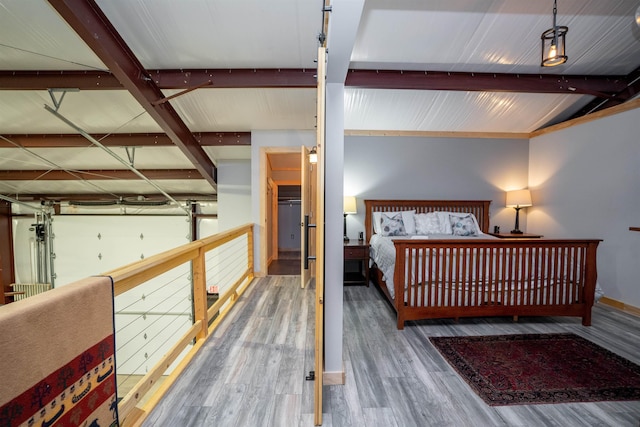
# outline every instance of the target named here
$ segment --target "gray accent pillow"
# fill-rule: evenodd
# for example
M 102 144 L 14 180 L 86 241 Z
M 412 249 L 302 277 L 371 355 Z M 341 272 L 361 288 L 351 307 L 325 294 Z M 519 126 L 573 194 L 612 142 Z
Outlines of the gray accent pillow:
M 384 213 L 382 213 L 380 218 L 381 232 L 382 236 L 398 236 L 407 235 L 403 222 L 401 213 L 397 213 L 392 215 Z
M 463 217 L 459 217 L 451 215 L 450 217 L 453 235 L 460 236 L 474 236 L 478 234 L 478 231 L 476 227 L 472 217 L 469 215 Z

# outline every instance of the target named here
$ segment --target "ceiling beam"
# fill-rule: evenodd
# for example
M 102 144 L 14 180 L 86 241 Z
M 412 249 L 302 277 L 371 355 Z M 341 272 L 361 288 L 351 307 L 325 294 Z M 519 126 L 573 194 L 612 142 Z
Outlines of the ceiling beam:
M 141 178 L 132 171 L 125 169 L 110 170 L 75 170 L 71 171 L 63 170 L 4 170 L 0 171 L 0 181 L 46 181 L 65 180 L 69 181 L 78 180 L 140 180 Z M 194 169 L 138 169 L 138 171 L 150 180 L 180 180 L 203 179 L 199 172 Z
M 569 118 L 569 120 L 587 115 L 618 105 L 622 104 L 630 100 L 640 93 L 640 67 L 625 77 L 625 81 L 628 82 L 626 86 L 611 97 L 607 98 L 597 98 L 593 100 Z
M 105 194 L 89 193 L 57 193 L 53 194 L 33 193 L 21 193 L 19 194 L 9 194 L 8 196 L 20 201 L 25 202 L 55 201 L 59 202 L 73 200 L 113 200 L 113 197 Z M 172 193 L 172 197 L 177 200 L 191 200 L 217 202 L 217 195 L 192 193 Z M 146 193 L 143 195 L 135 193 L 124 193 L 117 196 L 123 199 L 136 200 L 142 198 L 146 201 L 155 201 L 166 200 L 165 196 L 159 193 Z
M 165 97 L 160 88 L 153 82 L 148 73 L 104 14 L 94 0 L 48 0 L 60 15 L 95 53 L 124 87 L 129 91 L 194 165 L 198 171 L 213 187 L 217 189 L 215 165 L 195 139 L 191 132 L 169 102 L 157 103 Z
M 312 88 L 316 86 L 316 69 L 194 69 L 192 70 L 150 70 L 146 73 L 160 89 L 188 89 L 211 82 L 206 88 Z M 0 90 L 45 90 L 49 88 L 71 88 L 83 90 L 123 90 L 123 86 L 113 74 L 101 71 L 81 71 L 67 70 L 53 71 L 49 70 L 39 71 L 26 70 L 22 71 L 8 71 L 0 70 Z
M 316 86 L 317 82 L 315 69 L 215 69 L 209 70 L 194 69 L 190 70 L 163 70 L 149 71 L 150 75 L 161 89 L 186 89 L 210 82 L 207 88 L 312 88 Z
M 345 86 L 352 87 L 386 89 L 435 90 L 464 91 L 483 91 L 542 93 L 584 94 L 593 95 L 605 95 L 623 90 L 627 84 L 625 76 L 588 76 L 566 75 L 512 74 L 453 72 L 380 70 L 349 70 L 346 77 Z
M 27 70 L 21 71 L 14 71 L 0 70 L 0 88 L 3 90 L 46 90 L 50 88 L 70 88 L 84 90 L 105 90 L 116 89 L 123 90 L 124 88 L 114 75 L 109 72 L 91 70 L 91 71 L 62 70 L 54 71 L 50 70 L 36 71 Z
M 495 91 L 541 93 L 573 93 L 595 95 L 607 95 L 625 90 L 632 76 L 598 76 L 576 75 L 487 73 L 389 70 L 358 70 L 350 69 L 347 74 L 345 83 L 346 87 L 355 87 L 379 89 L 446 90 L 457 91 Z M 159 70 L 146 72 L 159 89 L 190 89 L 211 81 L 212 85 L 202 86 L 202 88 L 214 88 L 289 87 L 310 88 L 316 86 L 315 70 L 295 69 L 233 69 L 197 70 Z M 77 88 L 89 90 L 123 89 L 122 85 L 109 73 L 97 71 L 0 71 L 0 90 L 45 90 L 49 88 Z
M 0 140 L 0 148 L 13 148 L 17 145 L 26 148 L 66 148 L 95 146 L 83 136 L 76 134 L 17 134 L 15 135 L 1 135 Z M 175 145 L 166 134 L 158 133 L 145 133 L 133 134 L 123 134 L 91 135 L 106 147 L 171 147 Z M 203 132 L 192 134 L 200 146 L 249 146 L 251 142 L 251 132 Z

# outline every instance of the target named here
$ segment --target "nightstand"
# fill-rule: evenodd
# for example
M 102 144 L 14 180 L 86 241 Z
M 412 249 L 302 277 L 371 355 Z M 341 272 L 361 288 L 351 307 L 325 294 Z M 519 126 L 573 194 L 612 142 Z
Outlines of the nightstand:
M 345 266 L 344 277 L 344 284 L 365 284 L 369 287 L 369 245 L 361 241 L 353 240 L 344 244 L 344 262 Z M 358 262 L 358 272 L 353 272 L 347 271 L 347 262 Z
M 542 235 L 525 233 L 520 234 L 504 233 L 487 233 L 489 234 L 496 237 L 503 239 L 524 239 L 539 238 L 543 237 Z

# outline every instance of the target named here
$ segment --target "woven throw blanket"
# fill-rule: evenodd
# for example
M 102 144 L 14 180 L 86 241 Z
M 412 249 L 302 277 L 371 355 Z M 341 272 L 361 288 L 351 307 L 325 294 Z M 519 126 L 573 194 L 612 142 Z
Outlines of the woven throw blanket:
M 113 306 L 113 285 L 110 277 L 91 277 L 17 302 L 0 307 L 0 341 L 2 348 L 0 352 L 0 427 L 11 426 L 118 426 L 115 365 L 115 344 Z

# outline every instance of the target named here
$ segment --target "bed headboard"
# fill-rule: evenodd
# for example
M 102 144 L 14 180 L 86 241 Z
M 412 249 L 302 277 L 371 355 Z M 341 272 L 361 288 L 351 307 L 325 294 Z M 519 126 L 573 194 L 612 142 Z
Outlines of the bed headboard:
M 365 200 L 365 223 L 366 241 L 369 241 L 373 233 L 372 212 L 392 212 L 410 210 L 416 209 L 416 213 L 424 213 L 436 211 L 448 211 L 474 214 L 483 232 L 487 233 L 489 230 L 489 206 L 492 201 L 460 200 Z

